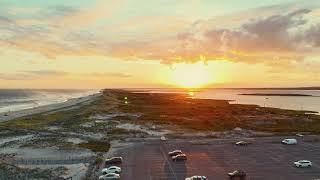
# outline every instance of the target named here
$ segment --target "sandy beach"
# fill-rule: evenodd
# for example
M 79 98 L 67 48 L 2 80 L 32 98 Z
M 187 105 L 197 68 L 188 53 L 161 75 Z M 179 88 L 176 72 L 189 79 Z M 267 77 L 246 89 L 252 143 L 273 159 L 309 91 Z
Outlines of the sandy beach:
M 97 97 L 101 96 L 101 93 L 98 93 L 94 94 L 82 97 L 70 99 L 65 102 L 52 104 L 37 107 L 28 109 L 3 113 L 0 113 L 0 122 L 3 122 L 11 120 L 17 118 L 34 114 L 43 113 L 51 111 L 58 110 L 66 108 L 71 108 L 69 107 L 75 106 L 82 103 L 89 102 L 90 102 Z

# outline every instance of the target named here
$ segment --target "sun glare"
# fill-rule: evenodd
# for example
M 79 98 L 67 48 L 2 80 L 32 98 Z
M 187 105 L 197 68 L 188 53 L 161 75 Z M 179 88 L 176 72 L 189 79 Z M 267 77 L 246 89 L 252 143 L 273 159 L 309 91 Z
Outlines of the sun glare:
M 209 84 L 210 83 L 210 79 L 208 67 L 202 62 L 197 62 L 199 63 L 189 64 L 184 63 L 174 64 L 172 68 L 172 79 L 175 85 L 185 88 L 200 88 L 205 86 Z

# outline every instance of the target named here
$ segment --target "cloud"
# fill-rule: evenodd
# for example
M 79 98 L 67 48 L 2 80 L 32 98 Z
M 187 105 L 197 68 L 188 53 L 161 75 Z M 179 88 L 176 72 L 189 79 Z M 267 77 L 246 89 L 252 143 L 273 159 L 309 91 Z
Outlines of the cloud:
M 30 76 L 26 76 L 25 74 L 21 73 L 12 74 L 8 74 L 0 73 L 0 79 L 5 80 L 29 80 L 34 79 L 34 78 Z
M 131 74 L 118 72 L 112 72 L 92 73 L 81 73 L 83 74 L 77 73 L 69 73 L 64 71 L 48 70 L 30 70 L 28 71 L 21 71 L 14 73 L 0 73 L 0 79 L 5 80 L 31 80 L 45 78 L 50 78 L 54 77 L 55 78 L 60 77 L 64 77 L 75 78 L 80 76 L 84 78 L 107 79 L 105 78 L 121 78 L 121 79 L 134 77 Z
M 284 7 L 273 6 L 268 8 L 249 10 L 240 17 L 238 13 L 208 20 L 198 20 L 185 29 L 185 22 L 181 23 L 181 28 L 176 27 L 170 30 L 158 32 L 152 29 L 153 36 L 146 35 L 142 37 L 144 30 L 138 28 L 138 34 L 133 31 L 132 25 L 117 27 L 119 32 L 104 27 L 112 27 L 112 23 L 108 24 L 108 18 L 116 12 L 121 3 L 117 1 L 100 1 L 90 8 L 81 9 L 65 6 L 59 6 L 46 14 L 47 18 L 19 19 L 7 17 L 0 17 L 0 35 L 0 44 L 42 54 L 47 57 L 53 59 L 59 56 L 105 56 L 128 60 L 159 60 L 165 63 L 171 63 L 183 61 L 192 62 L 203 60 L 226 60 L 253 63 L 261 62 L 269 64 L 280 61 L 286 63 L 292 60 L 302 60 L 309 55 L 320 55 L 320 51 L 315 50 L 320 46 L 320 24 L 305 16 L 312 14 L 313 9 L 295 9 L 291 8 L 290 12 L 282 13 Z M 152 26 L 158 23 L 152 22 L 153 18 L 143 18 L 143 28 L 148 29 L 148 24 Z M 108 25 L 100 25 L 102 21 Z M 171 19 L 166 19 L 169 25 Z M 124 38 L 127 32 L 129 38 Z M 159 25 L 165 26 L 164 22 Z M 260 10 L 262 16 L 258 15 Z
M 101 0 L 97 0 L 93 6 L 89 8 L 83 9 L 76 9 L 71 7 L 65 6 L 60 6 L 56 7 L 56 11 L 60 16 L 55 19 L 53 19 L 56 24 L 63 27 L 73 26 L 84 26 L 89 24 L 93 24 L 98 20 L 102 18 L 108 18 L 108 17 L 113 15 L 121 6 L 123 2 L 123 0 L 107 0 L 109 1 Z
M 0 79 L 5 80 L 30 80 L 42 78 L 55 77 L 60 77 L 68 75 L 68 73 L 67 72 L 50 70 L 34 70 L 32 71 L 21 71 L 14 73 L 5 73 L 7 74 L 1 73 L 0 75 Z
M 41 76 L 63 76 L 68 74 L 68 73 L 63 71 L 47 70 L 35 70 L 31 71 L 32 70 L 28 71 L 21 71 L 24 73 L 32 75 Z
M 307 32 L 301 35 L 300 36 L 300 41 L 304 42 L 308 45 L 314 47 L 320 47 L 320 24 L 316 24 L 318 25 L 314 25 L 310 27 L 310 28 L 305 31 Z
M 112 77 L 119 78 L 127 78 L 134 77 L 130 74 L 124 73 L 110 72 L 108 73 L 97 73 L 85 74 L 85 76 L 89 76 L 97 78 L 108 78 Z
M 0 16 L 0 23 L 3 24 L 8 24 L 13 22 L 8 18 L 3 16 Z
M 227 59 L 244 62 L 262 62 L 276 60 L 299 60 L 304 58 L 306 52 L 311 51 L 319 45 L 318 39 L 320 31 L 320 26 L 316 26 L 308 27 L 308 20 L 303 17 L 312 10 L 304 9 L 300 9 L 286 14 L 278 14 L 263 18 L 259 17 L 246 22 L 235 28 L 214 27 L 210 28 L 202 26 L 207 22 L 197 22 L 187 31 L 179 33 L 177 36 L 153 42 L 127 42 L 114 46 L 113 52 L 117 56 L 121 56 L 125 58 L 159 59 L 169 63 L 173 61 L 196 61 L 205 56 L 207 60 Z

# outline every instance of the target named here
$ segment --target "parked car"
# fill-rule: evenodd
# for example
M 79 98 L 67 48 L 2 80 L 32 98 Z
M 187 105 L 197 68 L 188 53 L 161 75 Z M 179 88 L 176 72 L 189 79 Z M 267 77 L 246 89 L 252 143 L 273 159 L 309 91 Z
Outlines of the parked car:
M 121 168 L 117 166 L 110 166 L 110 167 L 102 169 L 102 174 L 106 174 L 113 173 L 120 174 L 121 172 Z
M 123 161 L 122 157 L 111 157 L 113 158 L 109 158 L 105 160 L 105 164 L 107 165 L 112 164 L 118 164 L 122 163 L 122 159 Z
M 116 180 L 120 179 L 120 175 L 115 173 L 108 173 L 110 174 L 103 175 L 99 177 L 99 180 Z
M 204 180 L 208 179 L 204 176 L 194 176 L 190 177 L 184 179 L 186 180 Z
M 175 161 L 183 161 L 187 160 L 187 156 L 184 154 L 179 154 L 177 155 L 172 157 L 172 160 Z
M 238 178 L 236 177 L 241 178 L 246 177 L 246 173 L 244 171 L 240 170 L 235 170 L 235 171 L 228 173 L 228 176 L 231 178 Z
M 301 160 L 294 162 L 294 165 L 297 167 L 311 167 L 312 166 L 312 162 L 308 160 Z
M 161 138 L 161 141 L 166 141 L 167 140 L 165 136 L 161 136 L 160 140 Z
M 246 146 L 250 144 L 249 142 L 243 141 L 239 141 L 235 143 L 237 146 Z
M 304 135 L 300 133 L 297 133 L 296 136 L 300 137 L 304 137 Z
M 168 155 L 171 156 L 175 156 L 181 154 L 183 154 L 181 150 L 176 150 L 169 152 Z
M 297 144 L 297 140 L 295 139 L 285 139 L 281 142 L 284 144 L 291 145 Z

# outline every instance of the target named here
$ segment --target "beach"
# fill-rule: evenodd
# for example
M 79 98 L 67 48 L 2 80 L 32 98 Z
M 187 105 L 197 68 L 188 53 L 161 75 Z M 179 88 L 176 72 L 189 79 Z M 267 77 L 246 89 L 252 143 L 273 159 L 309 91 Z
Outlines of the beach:
M 82 97 L 70 99 L 65 102 L 51 104 L 22 110 L 0 113 L 0 122 L 4 122 L 7 121 L 21 117 L 36 114 L 43 113 L 56 110 L 61 110 L 69 108 L 73 106 L 76 106 L 83 103 L 88 103 L 92 101 L 96 98 L 102 95 L 100 94 L 102 93 L 98 93 L 94 94 Z

